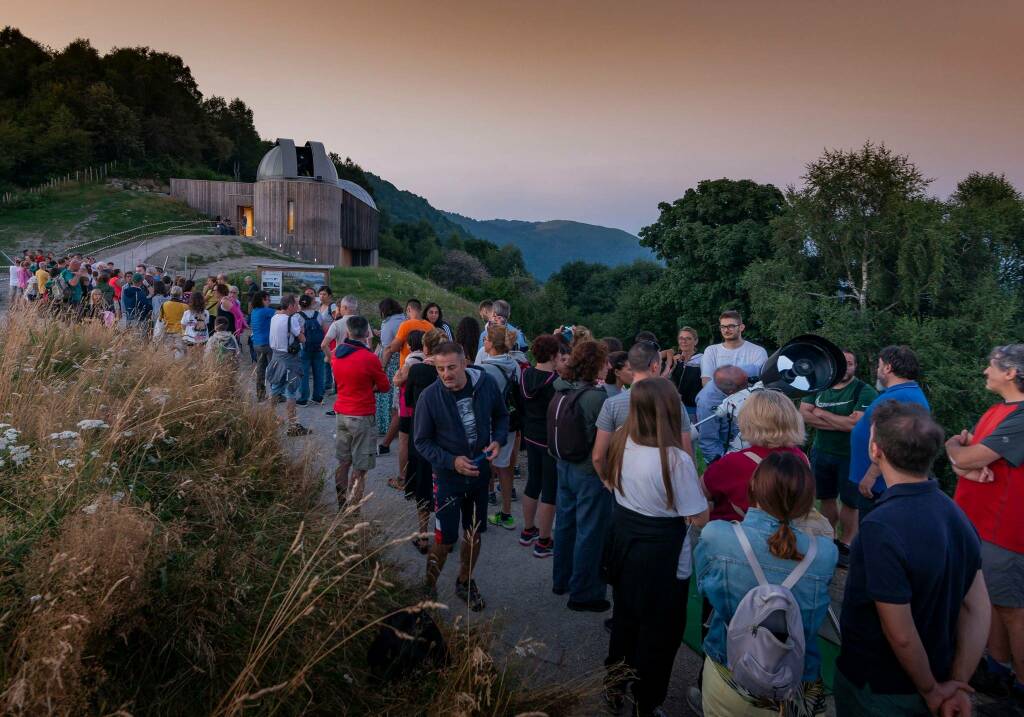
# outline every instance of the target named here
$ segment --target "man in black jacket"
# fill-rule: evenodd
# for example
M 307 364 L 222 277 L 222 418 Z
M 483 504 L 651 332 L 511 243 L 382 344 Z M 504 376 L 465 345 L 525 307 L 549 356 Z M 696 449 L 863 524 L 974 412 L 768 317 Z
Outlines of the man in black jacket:
M 426 389 L 417 400 L 413 438 L 416 451 L 431 464 L 434 473 L 435 539 L 428 553 L 426 580 L 428 591 L 435 594 L 437 579 L 458 538 L 460 518 L 465 540 L 461 553 L 461 568 L 456 583 L 456 594 L 475 611 L 483 610 L 484 602 L 471 575 L 480 551 L 480 535 L 486 528 L 487 492 L 490 478 L 488 461 L 494 458 L 508 438 L 508 414 L 495 381 L 480 370 L 468 370 L 462 345 L 446 341 L 435 350 L 435 366 L 440 380 Z

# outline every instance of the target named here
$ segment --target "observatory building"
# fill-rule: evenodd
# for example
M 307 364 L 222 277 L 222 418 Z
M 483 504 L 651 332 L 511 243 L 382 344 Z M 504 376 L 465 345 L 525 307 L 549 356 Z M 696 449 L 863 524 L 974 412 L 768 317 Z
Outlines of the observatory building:
M 308 262 L 346 266 L 376 266 L 378 262 L 379 213 L 371 196 L 360 185 L 338 178 L 336 168 L 320 142 L 309 142 L 297 147 L 292 139 L 278 139 L 259 163 L 256 183 L 171 178 L 171 196 L 210 216 L 230 219 L 238 233 L 264 241 L 273 249 Z

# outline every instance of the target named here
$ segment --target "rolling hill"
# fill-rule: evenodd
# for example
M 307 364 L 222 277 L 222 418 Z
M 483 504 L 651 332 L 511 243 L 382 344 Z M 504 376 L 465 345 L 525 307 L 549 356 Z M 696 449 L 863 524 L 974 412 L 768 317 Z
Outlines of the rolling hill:
M 496 219 L 484 221 L 476 220 L 453 213 L 443 213 L 446 217 L 479 238 L 490 241 L 500 246 L 511 243 L 519 247 L 529 270 L 542 282 L 566 263 L 579 260 L 602 263 L 612 266 L 630 263 L 639 259 L 655 260 L 653 253 L 640 245 L 637 237 L 622 230 L 567 220 L 556 220 L 536 222 Z
M 483 239 L 501 246 L 512 244 L 521 249 L 528 270 L 539 280 L 545 280 L 567 262 L 578 260 L 603 263 L 613 266 L 630 263 L 638 259 L 654 260 L 653 253 L 640 245 L 637 237 L 622 230 L 566 220 L 536 222 L 496 219 L 483 221 L 436 209 L 424 198 L 411 192 L 397 188 L 394 184 L 367 172 L 376 202 L 394 222 L 413 222 L 426 221 L 442 238 L 455 234 Z

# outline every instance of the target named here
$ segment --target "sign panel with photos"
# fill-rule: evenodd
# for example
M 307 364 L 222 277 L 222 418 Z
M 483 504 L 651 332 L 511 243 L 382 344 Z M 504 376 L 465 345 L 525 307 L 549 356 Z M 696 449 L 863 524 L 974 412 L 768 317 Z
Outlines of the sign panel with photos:
M 257 266 L 259 287 L 270 295 L 270 303 L 274 306 L 279 305 L 282 296 L 286 294 L 301 295 L 307 287 L 317 290 L 322 286 L 329 285 L 331 267 L 285 267 Z

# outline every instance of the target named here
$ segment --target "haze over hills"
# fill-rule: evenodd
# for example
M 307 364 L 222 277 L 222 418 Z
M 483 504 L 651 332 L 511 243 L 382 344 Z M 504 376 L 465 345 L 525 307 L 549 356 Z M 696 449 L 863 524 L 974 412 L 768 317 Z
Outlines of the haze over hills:
M 565 263 L 577 260 L 604 263 L 611 266 L 629 263 L 639 259 L 655 260 L 652 252 L 640 245 L 637 237 L 622 230 L 567 220 L 556 220 L 537 222 L 498 219 L 479 220 L 436 209 L 423 197 L 399 188 L 378 176 L 367 172 L 378 206 L 386 211 L 393 222 L 410 222 L 427 221 L 442 238 L 451 234 L 468 235 L 502 245 L 513 244 L 521 249 L 527 268 L 539 280 L 545 280 Z

